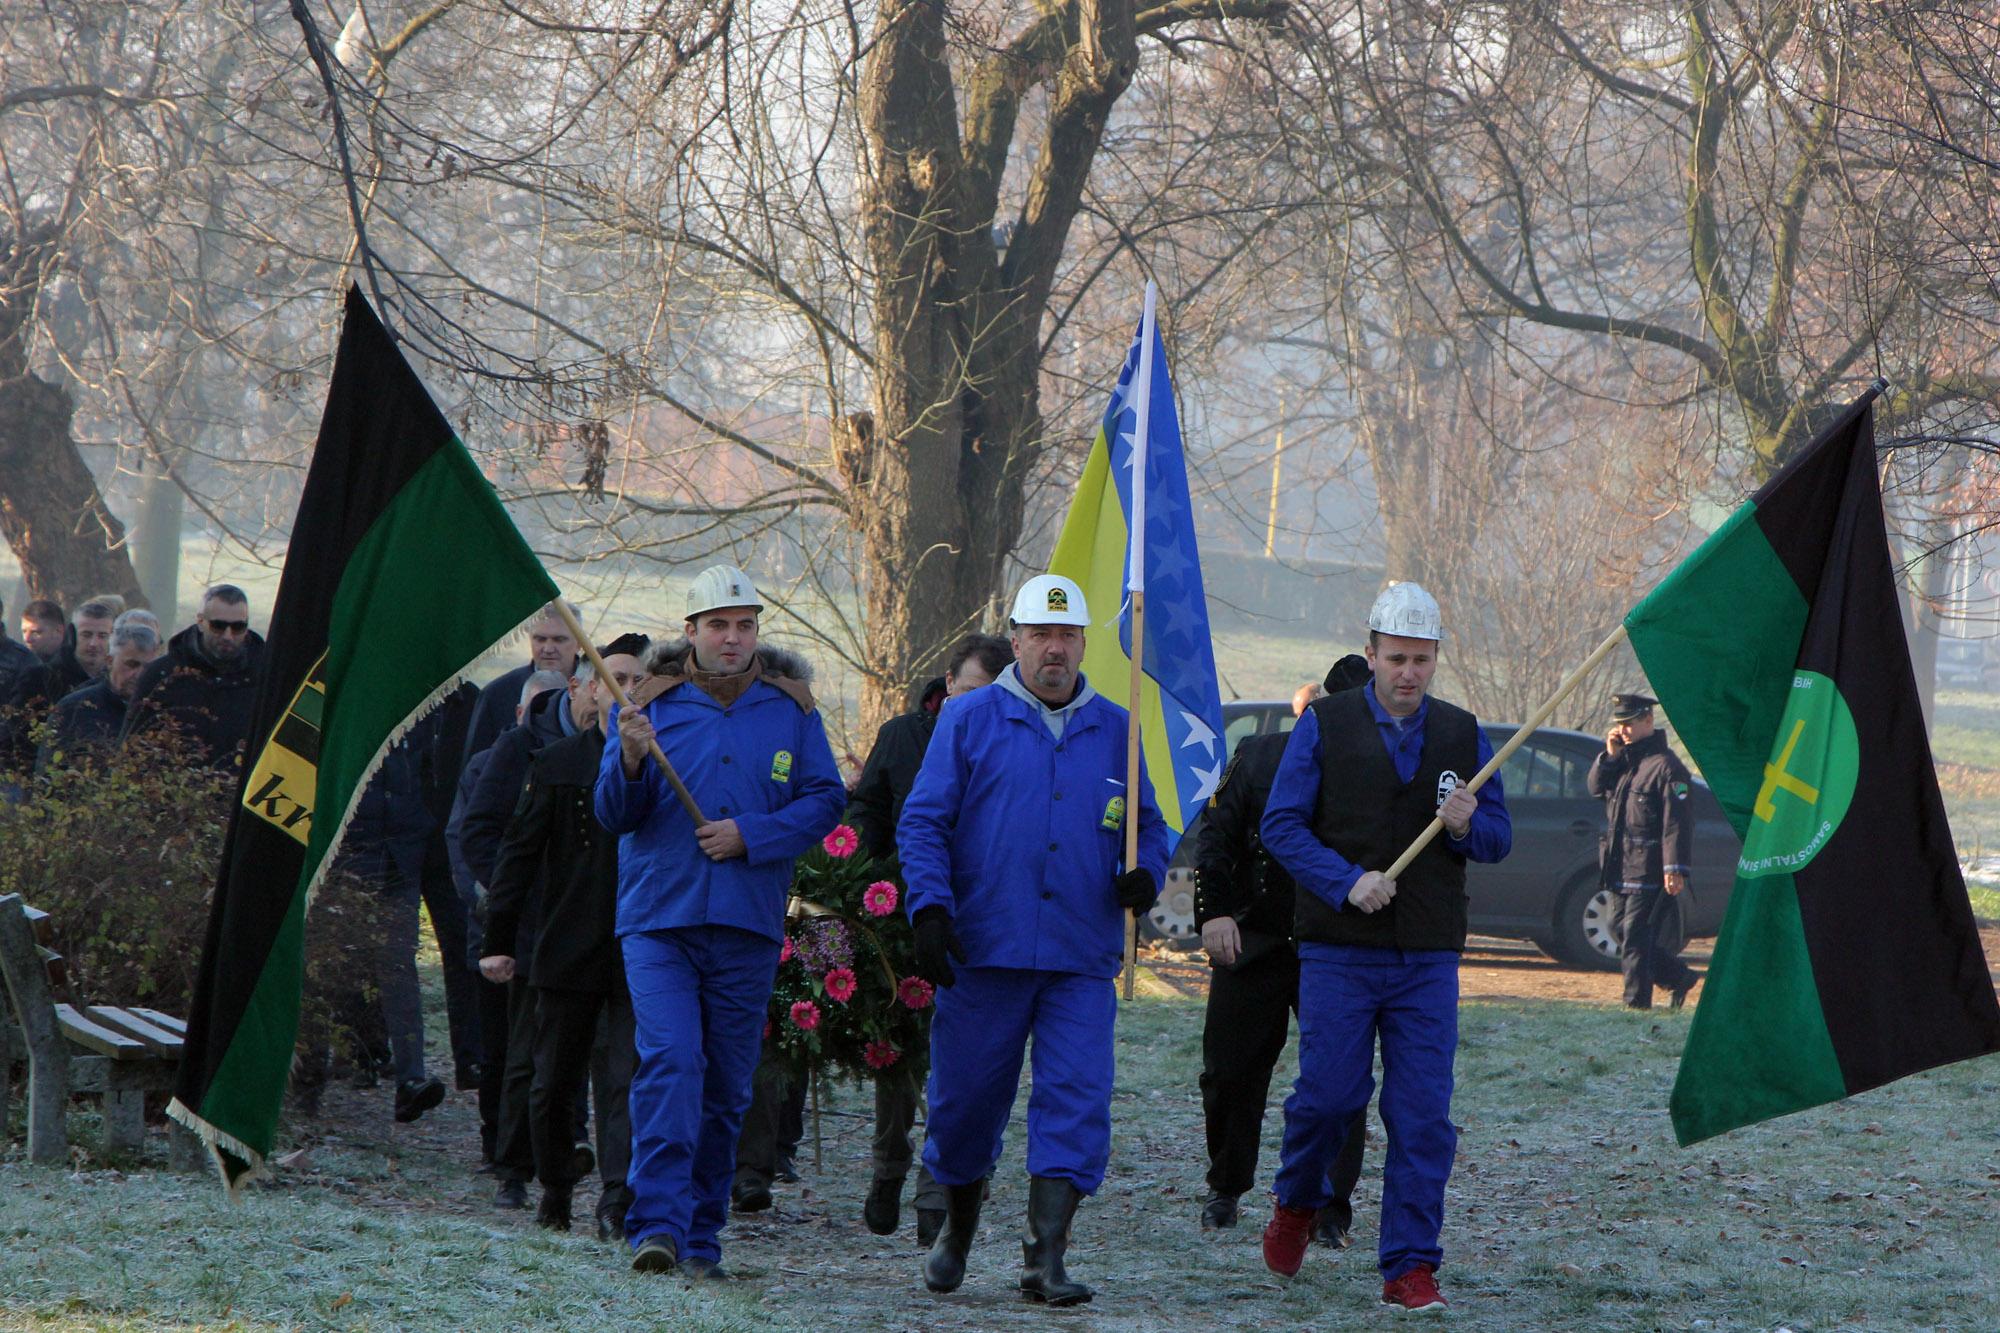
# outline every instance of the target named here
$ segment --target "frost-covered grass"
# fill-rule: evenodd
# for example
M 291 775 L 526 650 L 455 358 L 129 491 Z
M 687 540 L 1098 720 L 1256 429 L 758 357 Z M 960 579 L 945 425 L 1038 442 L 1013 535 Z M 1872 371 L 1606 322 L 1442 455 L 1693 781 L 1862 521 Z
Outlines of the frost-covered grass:
M 581 1235 L 550 1237 L 486 1205 L 490 1185 L 466 1172 L 467 1098 L 413 1128 L 391 1127 L 379 1093 L 342 1093 L 303 1165 L 232 1209 L 210 1181 L 160 1169 L 60 1171 L 0 1163 L 0 1327 L 153 1329 L 166 1327 L 844 1329 L 1339 1327 L 1379 1318 L 1374 1255 L 1382 1137 L 1373 1124 L 1354 1250 L 1309 1253 L 1302 1276 L 1287 1284 L 1264 1271 L 1257 1243 L 1269 1204 L 1253 1193 L 1237 1231 L 1203 1234 L 1196 1228 L 1204 1163 L 1198 1098 L 1200 1002 L 1142 999 L 1122 1014 L 1114 1157 L 1107 1186 L 1078 1216 L 1070 1269 L 1099 1290 L 1093 1305 L 1059 1316 L 1020 1303 L 1013 1293 L 1024 1192 L 1021 1098 L 964 1290 L 949 1299 L 923 1293 L 908 1209 L 900 1236 L 875 1238 L 858 1221 L 867 1175 L 870 1098 L 839 1088 L 821 1114 L 821 1169 L 814 1170 L 811 1130 L 800 1154 L 804 1183 L 782 1188 L 775 1212 L 736 1220 L 725 1234 L 725 1261 L 740 1280 L 698 1290 L 625 1272 L 623 1255 Z M 2000 1323 L 2000 1140 L 1992 1129 L 2000 1061 L 1962 1065 L 1682 1151 L 1673 1143 L 1664 1108 L 1688 1017 L 1526 999 L 1465 1006 L 1455 1114 L 1463 1133 L 1448 1205 L 1443 1283 L 1462 1321 L 1485 1330 L 1980 1328 Z M 1268 1182 L 1290 1053 L 1277 1076 L 1260 1181 Z

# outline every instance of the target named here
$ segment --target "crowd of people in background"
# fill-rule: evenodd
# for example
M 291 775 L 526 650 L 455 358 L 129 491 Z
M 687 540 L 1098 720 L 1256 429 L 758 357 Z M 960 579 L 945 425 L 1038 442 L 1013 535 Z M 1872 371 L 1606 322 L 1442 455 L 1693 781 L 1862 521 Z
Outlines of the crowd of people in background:
M 807 663 L 758 640 L 758 592 L 743 570 L 712 566 L 690 588 L 683 637 L 622 633 L 587 651 L 554 603 L 527 627 L 529 659 L 481 688 L 461 683 L 389 747 L 352 810 L 337 865 L 377 903 L 372 965 L 337 1002 L 346 1045 L 302 1049 L 293 1084 L 309 1111 L 336 1073 L 365 1088 L 390 1082 L 394 1119 L 415 1122 L 449 1095 L 427 1064 L 418 936 L 427 915 L 440 953 L 454 1087 L 478 1096 L 480 1165 L 499 1209 L 534 1209 L 542 1227 L 570 1231 L 577 1186 L 597 1173 L 596 1235 L 629 1244 L 636 1271 L 718 1277 L 725 1215 L 770 1208 L 774 1183 L 794 1180 L 804 1085 L 763 1039 L 795 860 L 844 818 L 870 856 L 900 862 L 914 938 L 907 974 L 935 990 L 934 1037 L 913 1078 L 879 1079 L 866 1226 L 893 1235 L 911 1167 L 925 1285 L 945 1293 L 961 1284 L 1027 1050 L 1035 1058 L 1022 1293 L 1058 1306 L 1092 1298 L 1063 1266 L 1078 1203 L 1101 1185 L 1109 1157 L 1113 1021 L 1123 913 L 1147 910 L 1165 872 L 1165 830 L 1148 781 L 1125 790 L 1126 716 L 1080 675 L 1087 613 L 1079 587 L 1047 574 L 1019 590 L 1007 636 L 967 635 L 844 781 L 816 710 Z M 1200 1226 L 1229 1229 L 1254 1178 L 1271 1077 L 1296 1015 L 1301 1050 L 1263 1253 L 1274 1273 L 1296 1274 L 1308 1245 L 1350 1245 L 1376 1036 L 1383 1046 L 1382 1116 L 1389 1130 L 1380 1243 L 1385 1305 L 1437 1309 L 1438 1236 L 1455 1139 L 1449 1116 L 1465 862 L 1505 857 L 1512 833 L 1497 777 L 1473 795 L 1464 783 L 1493 753 L 1471 714 L 1428 695 L 1443 630 L 1436 602 L 1416 584 L 1393 584 L 1371 608 L 1367 649 L 1297 691 L 1291 732 L 1247 740 L 1230 760 L 1197 839 L 1197 919 L 1212 968 L 1201 1081 L 1209 1162 Z M 16 802 L 155 731 L 227 779 L 249 753 L 264 651 L 240 587 L 208 587 L 193 622 L 167 639 L 157 617 L 114 596 L 26 603 L 11 638 L 0 607 L 0 799 Z M 1647 923 L 1687 883 L 1689 775 L 1653 725 L 1651 697 L 1622 692 L 1589 788 L 1607 800 L 1604 882 L 1623 895 L 1627 1003 L 1645 1008 L 1661 986 L 1678 1008 L 1697 979 Z M 1445 830 L 1395 881 L 1365 866 L 1388 863 L 1434 815 Z M 1138 820 L 1138 865 L 1123 865 L 1120 829 Z M 670 756 L 688 779 L 678 790 L 654 762 Z M 928 1100 L 921 1159 L 911 1133 Z

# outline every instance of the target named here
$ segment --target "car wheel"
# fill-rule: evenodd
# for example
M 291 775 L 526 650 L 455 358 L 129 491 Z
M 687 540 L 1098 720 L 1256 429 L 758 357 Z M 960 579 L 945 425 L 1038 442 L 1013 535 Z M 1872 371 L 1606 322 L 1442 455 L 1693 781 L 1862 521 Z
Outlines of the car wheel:
M 1594 874 L 1577 877 L 1560 897 L 1553 926 L 1552 953 L 1560 961 L 1577 968 L 1612 971 L 1620 969 L 1620 948 L 1616 925 L 1616 895 L 1600 887 Z
M 1152 908 L 1140 921 L 1142 938 L 1164 939 L 1178 943 L 1199 940 L 1199 933 L 1195 920 L 1195 877 L 1191 868 L 1173 867 L 1167 871 L 1166 884 Z

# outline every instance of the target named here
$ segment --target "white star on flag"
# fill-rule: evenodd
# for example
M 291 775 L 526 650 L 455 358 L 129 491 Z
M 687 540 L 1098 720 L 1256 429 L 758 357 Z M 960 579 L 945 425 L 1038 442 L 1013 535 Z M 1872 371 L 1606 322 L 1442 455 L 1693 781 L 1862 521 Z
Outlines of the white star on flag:
M 1206 769 L 1195 767 L 1190 769 L 1199 781 L 1192 798 L 1196 802 L 1204 802 L 1213 794 L 1220 781 L 1224 765 L 1220 760 L 1213 767 Z
M 1208 758 L 1213 758 L 1216 735 L 1199 716 L 1185 710 L 1180 710 L 1182 717 L 1189 727 L 1189 733 L 1182 743 L 1181 749 L 1200 744 Z

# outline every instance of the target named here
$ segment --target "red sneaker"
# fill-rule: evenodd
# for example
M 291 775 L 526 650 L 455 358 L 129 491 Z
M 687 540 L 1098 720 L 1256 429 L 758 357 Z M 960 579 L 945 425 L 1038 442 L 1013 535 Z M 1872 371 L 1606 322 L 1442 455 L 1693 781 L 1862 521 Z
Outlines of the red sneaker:
M 1396 1278 L 1385 1283 L 1381 1303 L 1399 1310 L 1443 1312 L 1447 1307 L 1447 1303 L 1440 1293 L 1434 1279 L 1434 1270 L 1430 1265 L 1419 1264 Z
M 1263 1234 L 1263 1257 L 1270 1271 L 1286 1277 L 1295 1276 L 1300 1270 L 1311 1236 L 1316 1210 L 1293 1208 L 1274 1202 L 1273 1212 Z

